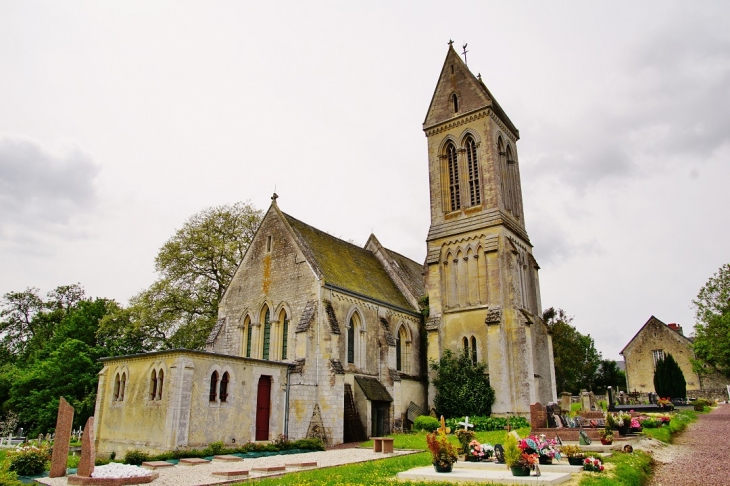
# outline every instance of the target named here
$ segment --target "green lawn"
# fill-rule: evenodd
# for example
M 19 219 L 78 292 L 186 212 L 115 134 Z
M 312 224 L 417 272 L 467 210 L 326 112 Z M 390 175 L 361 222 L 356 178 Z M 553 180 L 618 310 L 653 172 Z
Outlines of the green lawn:
M 699 414 L 708 412 L 698 412 L 690 410 L 684 410 L 679 412 L 674 413 L 668 425 L 657 428 L 644 428 L 643 430 L 644 434 L 666 443 L 671 443 L 673 435 L 685 429 L 687 425 L 697 420 Z

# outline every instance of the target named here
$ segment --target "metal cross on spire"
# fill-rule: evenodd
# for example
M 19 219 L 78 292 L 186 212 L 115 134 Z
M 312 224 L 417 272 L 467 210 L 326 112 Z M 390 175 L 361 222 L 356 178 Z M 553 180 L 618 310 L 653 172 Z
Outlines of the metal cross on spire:
M 464 42 L 463 49 L 464 63 L 468 65 L 467 60 L 467 49 L 466 49 L 468 44 Z
M 454 41 L 450 39 L 448 43 L 449 46 L 452 47 L 453 47 L 453 43 Z

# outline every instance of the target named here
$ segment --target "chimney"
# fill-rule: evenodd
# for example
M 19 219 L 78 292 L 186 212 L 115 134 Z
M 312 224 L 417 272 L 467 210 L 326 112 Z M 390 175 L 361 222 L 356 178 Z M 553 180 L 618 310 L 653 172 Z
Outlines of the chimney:
M 673 330 L 677 332 L 681 335 L 683 335 L 682 327 L 678 324 L 674 323 L 667 324 L 667 326 Z

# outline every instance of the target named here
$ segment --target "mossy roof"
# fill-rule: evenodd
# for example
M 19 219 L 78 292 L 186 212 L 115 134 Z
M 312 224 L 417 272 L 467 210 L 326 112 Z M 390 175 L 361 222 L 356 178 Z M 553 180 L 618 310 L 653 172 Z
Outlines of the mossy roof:
M 324 280 L 326 284 L 356 293 L 402 309 L 415 310 L 409 303 L 372 252 L 323 232 L 286 214 L 282 213 L 299 240 L 301 246 L 311 264 Z
M 392 402 L 393 399 L 383 384 L 379 382 L 376 378 L 356 375 L 355 379 L 368 400 L 373 401 L 383 401 Z

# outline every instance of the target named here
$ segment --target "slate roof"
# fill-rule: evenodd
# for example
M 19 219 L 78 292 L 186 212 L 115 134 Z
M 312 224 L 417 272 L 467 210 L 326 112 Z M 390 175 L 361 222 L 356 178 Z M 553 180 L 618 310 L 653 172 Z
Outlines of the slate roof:
M 415 310 L 400 291 L 372 252 L 323 232 L 282 212 L 298 239 L 306 258 L 325 283 L 402 309 Z M 407 264 L 406 257 L 398 255 L 403 263 L 401 267 L 410 268 L 418 263 Z
M 384 250 L 390 258 L 398 267 L 401 271 L 401 276 L 408 287 L 412 294 L 418 298 L 426 294 L 423 272 L 424 273 L 423 265 L 416 262 L 394 251 L 385 248 Z
M 384 386 L 375 378 L 356 375 L 355 379 L 368 400 L 375 401 L 386 401 L 393 402 L 392 398 Z

